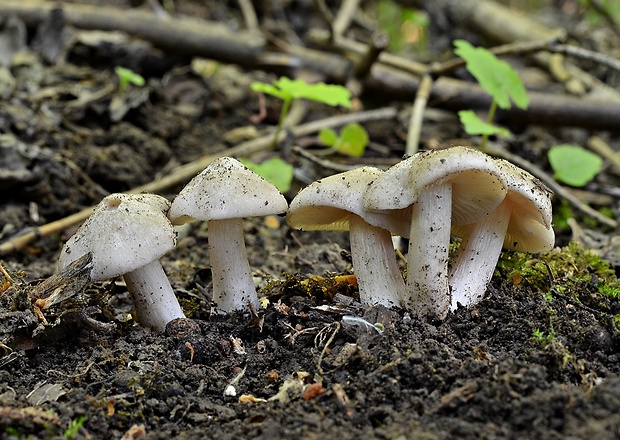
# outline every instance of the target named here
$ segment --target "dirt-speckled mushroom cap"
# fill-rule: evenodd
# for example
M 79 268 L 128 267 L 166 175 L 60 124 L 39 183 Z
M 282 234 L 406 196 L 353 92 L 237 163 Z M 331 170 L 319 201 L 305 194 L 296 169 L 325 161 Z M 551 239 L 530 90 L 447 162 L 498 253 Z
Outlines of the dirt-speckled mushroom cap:
M 189 182 L 175 198 L 169 211 L 168 216 L 174 225 L 178 225 L 194 220 L 207 221 L 270 215 L 284 213 L 288 206 L 285 198 L 274 185 L 257 174 L 251 171 L 237 160 L 230 157 L 223 157 L 215 160 Z
M 365 196 L 364 202 L 366 209 L 373 211 L 396 210 L 406 210 L 417 201 L 418 194 L 424 189 L 433 185 L 448 182 L 452 182 L 452 223 L 457 225 L 475 223 L 496 209 L 506 195 L 506 186 L 502 179 L 497 165 L 493 158 L 473 148 L 458 146 L 440 150 L 434 150 L 418 153 L 400 162 L 389 169 L 371 185 Z
M 150 194 L 111 194 L 103 199 L 95 208 L 92 214 L 80 227 L 64 246 L 59 257 L 59 266 L 61 270 L 77 259 L 91 252 L 92 258 L 91 280 L 99 281 L 122 275 L 144 266 L 164 255 L 176 246 L 176 234 L 173 227 L 167 218 L 166 213 L 170 206 L 170 202 L 161 196 Z
M 507 186 L 507 194 L 504 202 L 509 206 L 512 212 L 503 245 L 505 249 L 522 252 L 541 252 L 551 250 L 555 243 L 555 236 L 552 226 L 552 213 L 551 198 L 552 192 L 539 180 L 526 171 L 505 160 L 497 159 L 496 163 Z M 456 225 L 451 232 L 457 236 L 463 236 L 465 229 Z
M 408 234 L 410 219 L 393 213 L 381 213 L 369 212 L 364 209 L 363 202 L 364 194 L 371 183 L 383 173 L 380 169 L 369 167 L 361 167 L 352 170 L 327 177 L 314 182 L 300 191 L 292 201 L 287 214 L 287 222 L 292 228 L 307 230 L 349 230 L 349 219 L 351 214 L 356 214 L 369 224 L 388 230 L 398 235 Z

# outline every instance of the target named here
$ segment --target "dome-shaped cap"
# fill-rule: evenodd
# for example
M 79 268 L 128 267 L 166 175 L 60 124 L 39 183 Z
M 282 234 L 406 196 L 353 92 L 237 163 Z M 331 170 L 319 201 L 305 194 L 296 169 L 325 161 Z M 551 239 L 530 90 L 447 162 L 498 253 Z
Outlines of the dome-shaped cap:
M 287 215 L 287 223 L 294 228 L 306 230 L 348 230 L 350 214 L 356 214 L 369 224 L 388 230 L 398 235 L 406 235 L 409 230 L 409 218 L 396 214 L 384 212 L 370 212 L 365 210 L 363 204 L 363 198 L 368 186 L 384 172 L 374 167 L 361 167 L 352 170 L 327 177 L 312 183 L 298 193 L 291 203 Z
M 506 193 L 506 188 L 494 159 L 478 150 L 467 147 L 457 146 L 441 150 L 434 150 L 418 153 L 400 162 L 389 169 L 371 185 L 364 199 L 365 207 L 371 211 L 395 210 L 396 209 L 405 210 L 417 201 L 418 194 L 424 189 L 433 185 L 448 182 L 452 182 L 452 224 L 467 224 L 479 221 L 495 209 L 502 201 Z
M 164 255 L 176 246 L 176 235 L 166 213 L 171 204 L 165 198 L 152 194 L 111 194 L 103 199 L 95 208 L 92 214 L 80 227 L 64 246 L 59 257 L 59 265 L 61 270 L 67 267 L 72 262 L 88 253 L 92 253 L 92 266 L 90 277 L 94 282 L 122 275 L 144 266 Z
M 175 198 L 169 211 L 168 216 L 174 224 L 181 224 L 193 220 L 219 220 L 284 213 L 288 206 L 285 198 L 274 185 L 257 174 L 251 171 L 237 160 L 230 157 L 222 157 L 212 162 L 199 174 L 192 179 Z

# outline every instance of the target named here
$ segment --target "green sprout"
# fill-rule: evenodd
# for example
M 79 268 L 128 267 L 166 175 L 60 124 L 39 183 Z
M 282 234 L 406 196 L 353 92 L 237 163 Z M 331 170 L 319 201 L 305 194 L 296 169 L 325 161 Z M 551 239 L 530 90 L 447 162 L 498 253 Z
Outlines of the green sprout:
M 482 88 L 490 94 L 493 99 L 488 113 L 487 122 L 480 120 L 474 112 L 470 110 L 462 111 L 458 113 L 467 134 L 483 134 L 481 148 L 485 147 L 489 135 L 494 134 L 506 135 L 508 131 L 492 124 L 497 107 L 508 110 L 511 106 L 511 101 L 519 108 L 525 110 L 529 104 L 529 99 L 526 90 L 517 73 L 508 63 L 499 59 L 492 52 L 480 47 L 475 47 L 465 40 L 454 40 L 455 54 L 459 56 L 465 60 L 467 69 L 476 79 Z
M 75 419 L 71 420 L 67 428 L 63 434 L 63 438 L 68 440 L 75 438 L 79 430 L 87 419 L 83 415 Z
M 139 87 L 143 86 L 145 83 L 145 79 L 140 75 L 136 73 L 129 69 L 119 66 L 115 66 L 115 72 L 119 79 L 119 93 L 124 93 L 129 83 Z
M 285 119 L 288 113 L 291 104 L 294 99 L 306 99 L 326 104 L 334 107 L 339 105 L 347 108 L 351 107 L 350 91 L 344 87 L 337 85 L 330 85 L 323 83 L 309 84 L 301 79 L 292 80 L 287 77 L 282 77 L 270 84 L 255 82 L 251 84 L 252 90 L 273 96 L 282 100 L 283 104 L 281 111 L 277 129 L 274 138 L 273 147 L 275 147 Z
M 577 145 L 572 145 L 564 144 L 551 147 L 548 153 L 548 158 L 551 166 L 554 172 L 554 178 L 559 181 L 575 187 L 582 187 L 592 180 L 601 170 L 603 163 L 603 159 L 594 153 Z
M 548 345 L 552 342 L 556 340 L 556 335 L 552 328 L 547 335 L 544 332 L 537 328 L 532 333 L 532 340 L 541 346 L 544 347 Z
M 252 171 L 274 184 L 279 191 L 283 193 L 287 192 L 290 188 L 293 177 L 293 167 L 289 164 L 278 157 L 273 156 L 267 159 L 258 165 L 246 158 L 239 158 L 240 162 Z
M 368 132 L 358 123 L 350 123 L 343 127 L 339 136 L 333 129 L 327 128 L 323 128 L 319 133 L 319 137 L 322 143 L 329 147 L 331 152 L 336 152 L 353 157 L 362 157 L 369 140 Z

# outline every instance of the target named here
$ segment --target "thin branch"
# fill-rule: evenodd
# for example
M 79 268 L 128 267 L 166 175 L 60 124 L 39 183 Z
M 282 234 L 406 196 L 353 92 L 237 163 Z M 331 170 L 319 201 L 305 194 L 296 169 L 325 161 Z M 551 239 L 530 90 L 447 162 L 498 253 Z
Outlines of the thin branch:
M 259 24 L 257 16 L 253 5 L 251 0 L 237 0 L 243 16 L 247 29 L 254 32 L 258 33 L 259 29 Z
M 422 78 L 412 108 L 408 130 L 406 149 L 406 155 L 410 156 L 414 154 L 418 151 L 420 138 L 422 127 L 424 114 L 433 84 L 433 80 L 431 74 L 425 74 Z
M 336 41 L 342 36 L 349 26 L 358 8 L 360 0 L 344 0 L 333 22 L 332 29 L 333 40 Z

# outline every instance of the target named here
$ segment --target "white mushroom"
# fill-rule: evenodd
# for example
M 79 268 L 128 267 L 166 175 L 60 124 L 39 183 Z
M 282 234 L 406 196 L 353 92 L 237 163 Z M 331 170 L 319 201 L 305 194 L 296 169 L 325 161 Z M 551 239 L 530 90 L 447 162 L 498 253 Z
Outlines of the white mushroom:
M 359 287 L 360 300 L 363 304 L 391 306 L 399 305 L 401 296 L 405 293 L 405 284 L 396 261 L 390 230 L 400 234 L 408 230 L 408 219 L 386 213 L 371 213 L 363 209 L 363 196 L 369 186 L 383 171 L 370 167 L 363 167 L 324 178 L 313 183 L 298 193 L 291 203 L 287 216 L 287 223 L 294 228 L 306 230 L 349 230 L 352 260 Z
M 274 185 L 248 169 L 235 159 L 228 157 L 223 157 L 214 161 L 188 183 L 174 200 L 168 214 L 173 224 L 178 225 L 193 220 L 208 221 L 208 246 L 212 272 L 214 301 L 221 310 L 228 312 L 242 309 L 250 305 L 257 310 L 258 302 L 256 290 L 251 276 L 243 234 L 243 218 L 253 216 L 261 216 L 284 213 L 288 206 L 286 200 Z
M 160 257 L 176 246 L 176 234 L 165 214 L 171 204 L 162 197 L 151 194 L 134 195 L 122 194 L 113 194 L 104 198 L 89 217 L 63 247 L 59 260 L 60 270 L 64 269 L 74 261 L 90 252 L 92 257 L 90 276 L 91 281 L 100 281 L 122 275 L 134 302 L 137 323 L 158 331 L 163 331 L 167 323 L 173 319 L 185 317 L 167 277 L 159 261 Z
M 551 250 L 554 246 L 555 238 L 552 226 L 551 192 L 537 179 L 527 172 L 504 160 L 497 160 L 497 165 L 507 186 L 507 194 L 504 200 L 492 214 L 477 223 L 463 226 L 457 226 L 452 230 L 455 235 L 462 237 L 459 253 L 450 273 L 450 284 L 452 291 L 452 310 L 456 309 L 458 303 L 465 306 L 477 303 L 482 299 L 497 263 L 502 247 L 511 250 L 525 252 L 539 252 Z
M 378 212 L 398 210 L 411 217 L 410 240 L 408 252 L 407 293 L 403 299 L 403 305 L 419 315 L 429 314 L 443 319 L 450 309 L 451 299 L 448 282 L 448 255 L 451 224 L 467 224 L 479 221 L 493 212 L 505 197 L 506 189 L 494 160 L 480 151 L 466 147 L 454 147 L 443 150 L 435 150 L 416 154 L 389 169 L 371 185 L 365 196 L 364 203 L 367 210 Z

